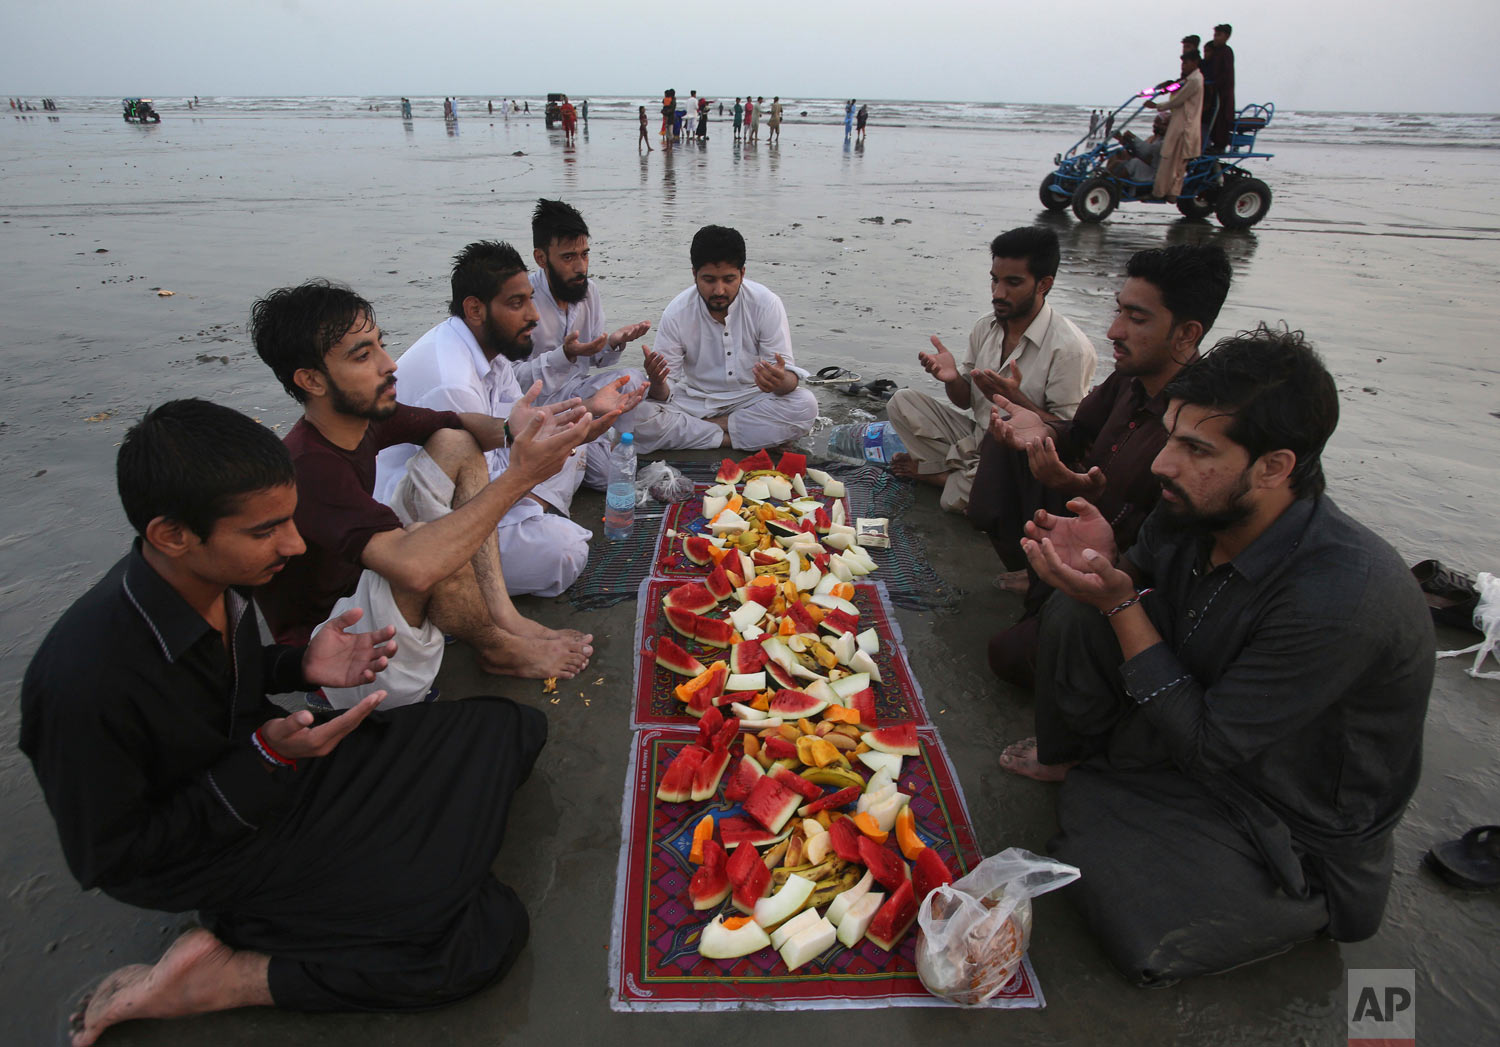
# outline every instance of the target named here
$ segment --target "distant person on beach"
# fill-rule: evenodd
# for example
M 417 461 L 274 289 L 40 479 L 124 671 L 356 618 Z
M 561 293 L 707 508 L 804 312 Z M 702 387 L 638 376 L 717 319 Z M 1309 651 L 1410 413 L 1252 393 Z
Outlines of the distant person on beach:
M 487 102 L 488 114 L 492 116 L 494 111 L 493 99 L 492 99 Z
M 751 96 L 745 95 L 745 106 L 743 120 L 744 133 L 747 138 L 750 134 L 754 118 L 753 113 L 753 104 Z
M 1106 335 L 1113 347 L 1114 371 L 1086 396 L 1070 420 L 1054 418 L 1029 399 L 1009 395 L 990 400 L 995 406 L 981 447 L 968 514 L 971 522 L 989 537 L 1002 564 L 1012 573 L 1000 577 L 1001 587 L 1024 593 L 1022 618 L 989 640 L 989 665 L 999 677 L 1027 690 L 1033 686 L 1037 663 L 1038 614 L 1052 590 L 1032 573 L 1020 545 L 1025 526 L 1039 510 L 1060 514 L 1071 497 L 1087 497 L 1111 523 L 1116 548 L 1128 551 L 1161 492 L 1149 466 L 1168 438 L 1162 420 L 1168 402 L 1162 391 L 1184 366 L 1197 359 L 1201 343 L 1218 316 L 1231 284 L 1231 269 L 1222 249 L 1215 245 L 1180 245 L 1137 252 L 1128 262 L 1125 281 L 1116 295 L 1116 313 Z
M 639 131 L 638 152 L 640 143 L 644 143 L 648 152 L 653 150 L 649 143 L 647 121 L 646 107 L 642 104 L 639 108 Z
M 858 139 L 863 139 L 866 133 L 866 129 L 869 113 L 869 108 L 867 104 L 861 104 L 856 114 L 856 130 Z
M 705 98 L 700 98 L 698 104 L 698 121 L 696 131 L 696 135 L 699 140 L 707 140 L 709 136 L 708 130 L 711 102 Z
M 560 106 L 561 123 L 565 138 L 565 143 L 572 143 L 575 137 L 577 125 L 577 112 L 565 95 Z
M 849 138 L 852 134 L 854 116 L 856 109 L 856 99 L 851 99 L 847 102 L 844 119 L 845 139 Z
M 698 115 L 699 101 L 696 90 L 691 90 L 683 108 L 682 137 L 689 138 L 694 137 Z
M 645 369 L 651 381 L 648 397 L 637 410 L 637 418 L 659 428 L 639 440 L 641 454 L 656 450 L 730 447 L 750 451 L 780 445 L 807 435 L 817 418 L 818 404 L 813 394 L 799 385 L 806 372 L 794 365 L 787 316 L 782 300 L 762 284 L 745 280 L 746 248 L 742 235 L 734 229 L 709 224 L 696 232 L 689 250 L 695 284 L 677 295 L 665 310 L 659 324 L 655 350 L 645 351 Z
M 449 318 L 422 335 L 402 356 L 401 403 L 436 411 L 484 415 L 503 425 L 504 420 L 550 398 L 561 411 L 580 401 L 562 396 L 563 380 L 549 385 L 539 365 L 525 395 L 517 377 L 535 348 L 532 336 L 540 321 L 534 282 L 518 252 L 508 244 L 486 241 L 469 244 L 453 261 Z M 577 578 L 586 563 L 591 532 L 569 519 L 573 498 L 585 477 L 600 490 L 606 485 L 608 448 L 589 445 L 607 433 L 618 418 L 638 404 L 646 389 L 643 375 L 634 394 L 626 392 L 631 375 L 603 375 L 582 403 L 592 419 L 578 446 L 551 475 L 536 482 L 491 524 L 508 594 L 557 596 Z M 425 467 L 411 445 L 386 448 L 377 459 L 376 497 L 396 507 L 415 470 Z M 602 347 L 603 335 L 592 345 L 580 347 L 572 334 L 559 352 L 560 368 L 547 372 L 560 378 L 589 367 L 587 360 L 569 361 L 565 353 Z M 488 478 L 502 480 L 514 466 L 508 449 L 492 444 L 482 460 Z M 549 320 L 561 328 L 561 318 Z
M 757 96 L 750 122 L 750 142 L 758 142 L 761 124 L 764 117 L 764 96 Z
M 1199 57 L 1196 52 L 1183 53 L 1181 60 L 1182 76 L 1179 89 L 1161 101 L 1147 100 L 1143 107 L 1170 111 L 1171 119 L 1164 140 L 1160 165 L 1157 171 L 1151 199 L 1175 202 L 1181 191 L 1188 161 L 1200 154 L 1203 78 L 1199 70 Z
M 771 107 L 768 128 L 768 145 L 772 143 L 779 143 L 780 129 L 783 117 L 783 108 L 779 100 L 779 96 L 774 96 Z
M 588 100 L 584 99 L 581 105 L 581 117 L 586 126 L 587 122 L 588 124 L 589 114 Z
M 1221 153 L 1227 148 L 1232 125 L 1236 114 L 1234 53 L 1228 42 L 1233 27 L 1228 23 L 1215 26 L 1213 37 L 1205 51 L 1205 60 L 1202 68 L 1205 84 L 1204 118 L 1207 122 L 1208 152 Z
M 1424 596 L 1398 553 L 1372 531 L 1343 513 L 1326 493 L 1320 457 L 1340 414 L 1335 381 L 1301 333 L 1262 327 L 1224 340 L 1165 386 L 1167 441 L 1151 466 L 1163 494 L 1132 548 L 1122 555 L 1100 510 L 1081 497 L 1070 502 L 1071 518 L 1044 514 L 1027 529 L 1026 554 L 1040 577 L 1058 590 L 1043 609 L 1036 693 L 1036 737 L 1007 749 L 1002 768 L 1062 785 L 1056 798 L 1060 830 L 1048 850 L 1083 871 L 1070 893 L 1115 966 L 1134 984 L 1156 985 L 1233 968 L 1278 953 L 1316 935 L 1359 942 L 1380 929 L 1396 858 L 1393 836 L 1420 779 L 1424 722 L 1434 673 L 1434 634 Z
M 1088 136 L 1091 141 L 1094 138 L 1097 132 L 1099 124 L 1099 110 L 1091 110 Z
M 359 607 L 366 622 L 396 625 L 398 652 L 372 684 L 350 688 L 324 688 L 324 701 L 336 709 L 352 707 L 378 687 L 387 690 L 386 707 L 425 701 L 442 663 L 446 632 L 470 644 L 486 672 L 530 678 L 571 677 L 588 665 L 591 638 L 578 632 L 550 630 L 520 614 L 509 597 L 494 539 L 495 524 L 534 487 L 559 471 L 594 423 L 574 404 L 535 407 L 536 389 L 507 422 L 483 412 L 439 413 L 397 402 L 395 365 L 385 350 L 371 305 L 346 287 L 314 281 L 273 291 L 253 306 L 250 328 L 255 349 L 304 411 L 284 439 L 295 465 L 298 491 L 295 524 L 309 548 L 255 594 L 276 641 L 301 644 L 350 609 Z M 387 506 L 373 498 L 378 451 L 395 445 L 417 445 L 412 467 Z M 481 451 L 507 446 L 513 467 L 492 482 Z
M 131 550 L 58 620 L 32 659 L 21 688 L 20 747 L 32 761 L 70 870 L 84 889 L 98 889 L 125 904 L 166 913 L 196 911 L 201 925 L 177 937 L 157 963 L 121 966 L 96 985 L 69 1020 L 71 1044 L 87 1047 L 113 1024 L 256 1006 L 302 1011 L 416 1011 L 468 996 L 505 974 L 527 941 L 528 918 L 519 898 L 492 875 L 513 795 L 529 774 L 548 732 L 542 714 L 499 697 L 395 708 L 366 723 L 383 691 L 320 726 L 306 709 L 289 714 L 266 694 L 369 682 L 393 654 L 392 627 L 351 612 L 331 622 L 305 646 L 263 646 L 248 595 L 298 558 L 305 546 L 293 519 L 299 496 L 288 448 L 270 431 L 235 411 L 199 400 L 175 400 L 153 409 L 128 431 L 117 455 L 118 492 L 136 536 Z
M 733 137 L 737 140 L 741 138 L 742 132 L 742 124 L 744 113 L 744 108 L 741 103 L 741 99 L 737 95 L 732 112 L 733 128 Z
M 659 137 L 665 137 L 669 134 L 675 110 L 675 92 L 669 90 L 664 93 L 661 110 L 662 114 L 662 123 Z
M 412 111 L 411 104 L 408 98 L 402 96 L 401 103 L 401 107 L 402 119 L 407 120 L 412 119 Z
M 936 335 L 931 336 L 932 351 L 917 354 L 924 369 L 943 384 L 946 403 L 914 389 L 899 389 L 889 401 L 888 418 L 910 452 L 893 457 L 892 473 L 942 488 L 941 507 L 950 512 L 964 512 L 969 504 L 981 444 L 991 418 L 990 397 L 998 393 L 1020 395 L 1055 417 L 1070 418 L 1088 391 L 1096 363 L 1096 351 L 1082 331 L 1047 302 L 1059 266 L 1060 248 L 1055 231 L 1040 227 L 1019 227 L 996 236 L 990 246 L 990 278 L 991 310 L 978 320 L 970 334 L 967 353 L 961 366 Z

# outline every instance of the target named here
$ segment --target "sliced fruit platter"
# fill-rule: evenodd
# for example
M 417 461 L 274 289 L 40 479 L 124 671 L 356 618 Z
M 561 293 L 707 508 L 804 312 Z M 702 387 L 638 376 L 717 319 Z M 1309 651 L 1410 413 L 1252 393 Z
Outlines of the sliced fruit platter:
M 703 712 L 695 741 L 681 745 L 654 782 L 656 803 L 673 807 L 693 870 L 682 901 L 707 918 L 696 937 L 698 955 L 707 960 L 731 960 L 772 948 L 789 971 L 810 965 L 823 969 L 842 951 L 868 942 L 886 953 L 897 952 L 912 929 L 919 904 L 929 891 L 960 873 L 926 840 L 903 784 L 903 761 L 923 754 L 917 725 L 907 722 L 870 729 L 857 708 L 829 703 L 819 707 L 783 708 L 785 722 L 757 730 L 711 705 Z M 947 838 L 927 831 L 930 840 Z
M 700 485 L 691 499 L 670 506 L 656 552 L 655 572 L 666 577 L 699 577 L 723 561 L 728 550 L 744 550 L 747 554 L 762 553 L 761 559 L 776 558 L 795 541 L 798 545 L 844 559 L 849 548 L 859 549 L 845 570 L 839 572 L 842 581 L 850 581 L 876 570 L 874 560 L 856 546 L 843 484 L 820 470 L 808 467 L 804 455 L 787 452 L 774 465 L 769 454 L 762 450 L 738 463 L 725 458 L 712 485 Z M 820 571 L 838 570 L 825 565 Z

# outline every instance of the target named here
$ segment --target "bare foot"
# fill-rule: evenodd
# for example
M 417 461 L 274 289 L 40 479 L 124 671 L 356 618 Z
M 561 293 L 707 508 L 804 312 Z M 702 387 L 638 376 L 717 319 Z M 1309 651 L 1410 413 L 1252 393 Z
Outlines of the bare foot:
M 122 967 L 104 978 L 70 1018 L 71 1043 L 76 1047 L 92 1045 L 106 1028 L 123 1021 L 148 1018 L 171 1018 L 240 1006 L 272 1004 L 265 978 L 267 959 L 254 953 L 236 953 L 203 928 L 195 928 L 178 938 L 155 965 L 141 964 Z
M 1003 591 L 1020 593 L 1024 593 L 1030 588 L 1029 572 L 1025 570 L 1003 572 L 995 577 L 994 582 L 995 587 Z
M 1043 764 L 1037 760 L 1037 740 L 1033 737 L 1013 743 L 1004 750 L 999 760 L 1001 768 L 1011 773 L 1045 782 L 1060 782 L 1064 780 L 1068 772 L 1077 763 Z
M 914 479 L 918 477 L 916 459 L 904 451 L 893 456 L 890 462 L 890 470 L 893 475 L 903 478 Z
M 571 679 L 586 668 L 593 652 L 592 635 L 570 630 L 546 630 L 538 626 L 544 633 L 523 635 L 502 631 L 504 642 L 498 650 L 486 650 L 480 654 L 481 665 L 488 673 L 533 679 L 547 679 L 553 677 Z

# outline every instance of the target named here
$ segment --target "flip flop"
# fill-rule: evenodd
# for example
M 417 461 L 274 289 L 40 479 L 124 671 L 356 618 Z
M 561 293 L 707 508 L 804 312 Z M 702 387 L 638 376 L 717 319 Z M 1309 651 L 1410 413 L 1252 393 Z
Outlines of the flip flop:
M 841 392 L 847 395 L 856 396 L 862 395 L 886 401 L 890 400 L 894 393 L 899 387 L 893 380 L 881 378 L 867 383 L 854 382 L 841 388 Z
M 1447 882 L 1463 889 L 1473 891 L 1491 890 L 1500 885 L 1500 826 L 1489 825 L 1472 828 L 1459 839 L 1437 844 L 1426 853 L 1424 860 L 1426 865 Z
M 845 382 L 858 383 L 861 378 L 860 374 L 837 365 L 829 365 L 820 369 L 812 376 L 803 380 L 806 385 L 819 385 L 832 384 L 836 382 Z

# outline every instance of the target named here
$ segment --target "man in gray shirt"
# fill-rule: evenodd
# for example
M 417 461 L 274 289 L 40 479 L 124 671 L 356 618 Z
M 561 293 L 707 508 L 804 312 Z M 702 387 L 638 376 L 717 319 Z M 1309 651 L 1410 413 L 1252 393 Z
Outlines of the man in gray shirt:
M 1423 595 L 1393 548 L 1339 510 L 1325 493 L 1319 455 L 1338 422 L 1335 382 L 1299 333 L 1262 328 L 1225 340 L 1168 384 L 1167 443 L 1151 467 L 1162 486 L 1161 502 L 1126 555 L 1118 559 L 1108 522 L 1083 498 L 1068 503 L 1074 518 L 1040 514 L 1022 545 L 1041 578 L 1059 590 L 1043 608 L 1036 697 L 1037 737 L 1009 748 L 1000 763 L 1009 771 L 1062 783 L 1053 853 L 1084 870 L 1074 895 L 1115 964 L 1133 981 L 1149 985 L 1229 968 L 1279 952 L 1320 932 L 1346 942 L 1370 937 L 1379 928 L 1392 872 L 1392 835 L 1419 779 L 1423 724 L 1434 668 L 1434 638 Z

